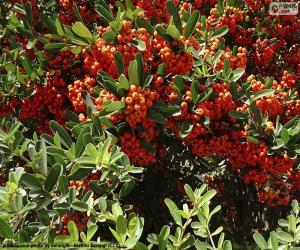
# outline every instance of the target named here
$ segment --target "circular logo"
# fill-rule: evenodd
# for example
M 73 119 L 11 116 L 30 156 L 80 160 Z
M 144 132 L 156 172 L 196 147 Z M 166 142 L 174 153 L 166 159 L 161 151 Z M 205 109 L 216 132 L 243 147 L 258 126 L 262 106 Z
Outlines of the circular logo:
M 279 9 L 277 5 L 273 5 L 271 8 L 271 9 L 273 13 L 277 13 L 279 10 Z

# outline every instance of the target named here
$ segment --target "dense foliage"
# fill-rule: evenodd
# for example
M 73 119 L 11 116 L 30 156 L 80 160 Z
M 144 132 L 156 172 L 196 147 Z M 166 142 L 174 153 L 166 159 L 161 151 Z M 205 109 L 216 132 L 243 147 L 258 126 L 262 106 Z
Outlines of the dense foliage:
M 0 234 L 5 239 L 20 242 L 89 242 L 99 237 L 102 241 L 114 241 L 129 248 L 146 249 L 146 238 L 150 246 L 159 245 L 159 249 L 188 249 L 194 246 L 200 249 L 245 249 L 253 244 L 252 231 L 273 231 L 279 217 L 285 215 L 293 199 L 293 211 L 287 220 L 280 220 L 279 225 L 283 228 L 271 233 L 267 243 L 259 233 L 253 235 L 259 249 L 289 249 L 299 244 L 298 207 L 300 184 L 299 156 L 300 152 L 300 104 L 299 93 L 300 61 L 300 20 L 298 15 L 284 16 L 269 15 L 269 1 L 159 0 L 152 1 L 136 0 L 115 1 L 95 0 L 21 1 L 15 0 L 1 5 L 1 57 L 0 114 L 1 120 L 0 153 Z M 222 214 L 211 221 L 211 216 L 221 210 L 220 205 L 210 212 L 209 207 L 215 203 L 223 205 Z M 177 202 L 188 201 L 180 211 L 170 197 Z M 223 227 L 232 243 L 224 240 Z M 266 212 L 270 207 L 275 212 L 270 218 Z M 170 222 L 167 206 L 174 221 Z M 207 187 L 213 190 L 204 193 Z M 216 195 L 214 202 L 209 201 Z

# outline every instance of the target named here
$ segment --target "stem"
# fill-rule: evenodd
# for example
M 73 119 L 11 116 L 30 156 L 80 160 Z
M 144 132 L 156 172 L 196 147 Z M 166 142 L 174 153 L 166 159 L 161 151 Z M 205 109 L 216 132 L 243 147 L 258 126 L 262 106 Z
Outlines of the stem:
M 212 247 L 216 250 L 217 250 L 217 249 L 214 243 L 213 239 L 211 235 L 211 233 L 209 229 L 209 227 L 207 224 L 207 232 L 209 236 L 210 242 L 211 240 Z
M 18 157 L 22 160 L 26 162 L 26 164 L 29 164 L 30 162 L 27 158 L 22 155 L 23 154 L 16 153 L 12 147 L 6 143 L 5 142 L 5 146 L 7 146 L 14 156 L 15 155 L 17 157 Z
M 184 224 L 181 228 L 182 228 L 179 239 L 180 243 L 178 247 L 176 247 L 176 250 L 179 250 L 182 244 L 181 243 L 182 239 L 184 235 L 184 233 L 188 225 L 190 224 L 192 215 L 194 213 L 196 205 L 194 205 L 194 206 L 191 211 L 190 210 L 189 216 Z
M 18 228 L 19 225 L 23 218 L 22 216 L 18 215 L 17 214 L 16 220 L 13 226 L 12 231 L 15 233 Z

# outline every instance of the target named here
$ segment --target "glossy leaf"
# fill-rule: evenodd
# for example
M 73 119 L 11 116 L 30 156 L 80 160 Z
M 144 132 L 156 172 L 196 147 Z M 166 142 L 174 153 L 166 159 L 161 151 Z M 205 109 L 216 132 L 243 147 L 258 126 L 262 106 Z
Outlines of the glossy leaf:
M 182 225 L 182 221 L 181 217 L 178 212 L 178 208 L 176 204 L 171 200 L 168 198 L 167 198 L 164 200 L 167 207 L 168 207 L 169 211 L 172 216 L 174 220 L 178 225 Z
M 193 12 L 188 21 L 185 28 L 184 35 L 187 40 L 193 33 L 196 28 L 198 22 L 200 17 L 200 15 L 199 10 L 198 12 L 197 10 Z
M 168 0 L 166 3 L 167 8 L 169 12 L 170 16 L 174 17 L 173 18 L 174 23 L 177 29 L 180 33 L 181 35 L 182 33 L 182 25 L 178 10 L 176 6 L 172 0 Z
M 1 218 L 0 219 L 0 235 L 7 239 L 11 239 L 14 237 L 13 230 L 12 232 L 11 228 L 7 222 Z
M 51 191 L 58 181 L 58 179 L 62 173 L 63 171 L 63 169 L 61 165 L 57 163 L 51 167 L 49 171 L 48 175 L 45 182 L 45 190 L 50 191 Z

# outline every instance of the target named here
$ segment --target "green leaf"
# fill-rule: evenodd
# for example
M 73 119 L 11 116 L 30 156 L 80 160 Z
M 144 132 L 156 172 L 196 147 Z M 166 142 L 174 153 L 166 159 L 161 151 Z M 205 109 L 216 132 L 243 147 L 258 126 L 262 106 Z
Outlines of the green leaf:
M 97 0 L 97 3 L 105 9 L 112 15 L 113 15 L 113 14 L 109 6 L 106 2 L 106 0 Z
M 227 114 L 231 117 L 239 119 L 247 119 L 249 117 L 249 113 L 248 115 L 247 113 L 233 110 L 231 111 Z
M 127 90 L 129 89 L 129 82 L 124 74 L 121 74 L 118 80 L 119 83 L 118 88 L 124 89 Z
M 247 136 L 247 138 L 246 136 L 247 140 L 255 144 L 260 144 L 260 140 L 251 136 Z
M 49 191 L 50 192 L 53 188 L 54 187 L 63 171 L 63 167 L 59 164 L 57 163 L 51 167 L 49 171 L 49 173 L 45 181 L 45 190 Z
M 75 22 L 75 23 L 72 27 L 73 32 L 77 35 L 83 38 L 92 39 L 93 37 L 93 36 L 87 27 L 81 22 Z
M 14 235 L 12 230 L 7 222 L 1 218 L 0 219 L 0 235 L 4 237 L 6 239 L 13 239 Z
M 65 175 L 61 175 L 58 180 L 58 186 L 61 193 L 61 194 L 66 195 L 68 194 L 69 190 L 69 185 L 67 177 Z
M 49 125 L 53 133 L 59 133 L 57 134 L 61 137 L 62 143 L 65 147 L 70 148 L 72 144 L 72 140 L 70 136 L 60 124 L 55 121 L 51 120 L 53 121 L 50 121 Z
M 191 187 L 187 184 L 185 184 L 184 187 L 184 189 L 187 195 L 192 202 L 195 202 L 195 195 Z
M 166 66 L 168 66 L 164 63 L 163 63 L 159 65 L 157 70 L 157 74 L 163 76 L 165 72 Z
M 216 194 L 217 193 L 216 190 L 210 190 L 202 196 L 199 203 L 199 206 L 202 206 L 203 205 L 212 199 Z
M 167 241 L 170 234 L 170 227 L 166 225 L 161 229 L 161 230 L 157 239 L 158 243 L 159 249 L 165 249 L 166 247 Z
M 210 36 L 209 40 L 212 40 L 225 35 L 228 31 L 229 30 L 227 26 L 223 26 L 219 28 L 215 31 L 213 32 L 212 33 Z
M 98 136 L 102 136 L 103 134 L 103 130 L 100 118 L 97 116 L 95 116 L 93 120 L 93 133 L 91 134 Z
M 116 231 L 117 233 L 120 237 L 122 244 L 124 244 L 126 239 L 127 225 L 125 217 L 123 215 L 119 215 L 117 218 L 116 223 Z
M 138 52 L 135 56 L 135 59 L 137 63 L 137 68 L 138 78 L 139 84 L 143 87 L 145 82 L 144 69 L 144 64 L 142 55 L 139 53 Z
M 180 33 L 181 35 L 182 33 L 182 25 L 178 10 L 176 6 L 172 0 L 168 0 L 166 3 L 167 8 L 170 15 L 171 16 L 173 17 L 173 21 L 177 29 Z
M 100 197 L 98 201 L 98 205 L 100 209 L 102 212 L 106 211 L 107 207 L 107 202 L 105 197 Z
M 278 240 L 276 234 L 276 232 L 272 231 L 270 234 L 270 238 L 271 244 L 273 249 L 278 249 Z
M 120 236 L 116 231 L 109 227 L 110 230 L 114 237 L 118 242 L 120 244 L 124 244 L 124 242 L 122 242 L 122 240 Z
M 158 122 L 158 123 L 165 124 L 166 120 L 164 116 L 158 112 L 153 109 L 149 109 L 148 112 L 148 117 Z
M 237 99 L 239 96 L 238 88 L 237 83 L 233 82 L 230 82 L 230 91 L 234 99 Z
M 210 96 L 213 92 L 213 87 L 212 89 L 211 87 L 207 89 L 199 95 L 196 101 L 196 105 L 198 103 L 200 103 L 204 101 L 208 98 L 210 97 Z
M 182 93 L 184 89 L 184 80 L 180 75 L 176 75 L 175 78 L 175 85 L 178 92 L 178 93 Z
M 160 110 L 159 108 L 159 112 L 164 115 L 169 116 L 177 116 L 181 114 L 181 111 L 179 107 L 173 106 L 163 106 Z
M 104 40 L 109 42 L 110 41 L 114 41 L 116 39 L 117 35 L 117 33 L 113 31 L 105 31 L 107 32 L 103 33 L 102 37 Z
M 33 72 L 33 68 L 29 59 L 27 55 L 21 55 L 19 58 L 20 61 L 22 65 L 25 69 L 28 74 L 31 75 Z
M 192 122 L 188 120 L 186 120 L 182 123 L 181 128 L 179 134 L 181 138 L 184 138 L 189 135 L 192 130 L 193 130 L 194 126 Z
M 297 215 L 299 212 L 299 204 L 297 200 L 293 200 L 292 203 L 292 208 L 295 214 Z
M 172 24 L 169 24 L 166 30 L 167 34 L 170 35 L 173 39 L 178 41 L 180 38 L 180 33 L 176 26 Z
M 218 246 L 217 244 L 219 250 L 220 248 L 221 250 L 222 245 L 223 246 L 225 235 L 226 234 L 222 233 L 221 234 L 218 241 Z
M 79 46 L 72 46 L 71 48 L 71 52 L 76 55 L 80 54 L 82 50 L 83 49 Z
M 290 234 L 286 232 L 282 232 L 284 231 L 280 232 L 276 232 L 277 238 L 282 241 L 287 242 L 293 242 L 294 240 L 293 236 Z
M 87 240 L 86 236 L 84 232 L 80 232 L 80 237 L 83 242 L 87 242 Z
M 267 244 L 267 243 L 263 237 L 260 233 L 256 232 L 253 236 L 254 239 L 258 247 L 263 250 L 268 247 Z
M 81 95 L 87 107 L 89 107 L 92 112 L 95 113 L 97 111 L 95 106 L 89 94 L 90 93 L 88 93 L 85 91 L 81 93 Z
M 45 27 L 46 27 L 54 34 L 58 33 L 57 32 L 57 30 L 54 22 L 49 18 L 48 14 L 41 14 L 40 17 L 41 20 Z
M 158 24 L 159 25 L 156 25 L 155 29 L 160 36 L 164 38 L 168 41 L 172 41 L 173 38 L 170 36 L 162 26 Z
M 164 201 L 170 212 L 170 213 L 172 216 L 174 220 L 178 225 L 182 225 L 182 219 L 178 211 L 179 210 L 177 206 L 171 199 L 167 198 Z
M 131 43 L 132 45 L 136 47 L 139 51 L 144 51 L 146 50 L 146 46 L 145 42 L 135 39 L 137 40 L 133 40 Z
M 139 27 L 144 28 L 148 31 L 148 33 L 152 35 L 153 36 L 155 31 L 154 27 L 145 19 L 141 17 L 137 17 L 135 21 Z
M 87 241 L 89 242 L 93 237 L 97 231 L 98 230 L 98 226 L 95 224 L 93 224 L 89 226 L 87 232 Z
M 120 198 L 122 198 L 126 196 L 130 193 L 133 188 L 135 184 L 135 181 L 133 180 L 128 181 L 130 182 L 125 182 L 120 190 L 119 194 Z
M 72 242 L 78 242 L 79 236 L 78 228 L 77 227 L 74 221 L 69 221 L 68 224 L 68 229 Z
M 36 189 L 41 189 L 43 188 L 42 185 L 38 179 L 34 177 L 34 175 L 28 173 L 24 173 L 21 180 L 25 185 L 31 188 Z
M 289 228 L 292 233 L 295 233 L 297 229 L 297 224 L 295 215 L 291 214 L 288 216 L 289 226 Z
M 200 85 L 198 81 L 197 80 L 193 80 L 191 84 L 191 88 L 192 100 L 195 105 L 197 102 L 198 97 L 199 93 L 198 88 L 199 90 L 199 85 Z
M 17 167 L 14 172 L 10 172 L 9 175 L 8 181 L 11 182 L 15 183 L 18 187 L 20 181 L 22 177 L 25 172 L 24 168 L 20 167 Z
M 100 5 L 96 4 L 95 9 L 108 23 L 114 21 L 115 19 L 111 12 L 107 10 L 107 8 Z
M 137 68 L 138 68 L 137 62 L 134 60 L 129 63 L 128 71 L 129 79 L 130 84 L 133 85 L 139 86 L 139 81 Z
M 25 214 L 34 209 L 38 206 L 37 205 L 35 202 L 30 202 L 28 203 L 24 206 L 20 212 L 21 214 Z
M 47 156 L 46 145 L 44 140 L 41 141 L 40 159 L 39 164 L 39 168 L 42 174 L 47 175 L 48 171 L 47 164 Z
M 45 208 L 41 208 L 43 209 L 39 209 L 37 212 L 37 217 L 41 223 L 42 222 L 45 226 L 49 226 L 50 224 L 51 219 L 50 218 L 48 212 Z
M 131 1 L 132 0 L 125 0 L 125 4 L 127 9 L 134 10 L 134 7 Z
M 240 79 L 243 74 L 244 74 L 245 70 L 244 68 L 238 68 L 232 71 L 232 75 L 231 79 L 234 83 L 235 82 Z
M 143 232 L 144 220 L 144 219 L 137 216 L 133 214 L 129 216 L 128 228 L 127 233 L 130 236 L 134 237 L 138 239 L 140 238 Z
M 199 241 L 201 240 L 196 240 L 195 242 L 195 246 L 196 250 L 204 250 L 211 249 L 211 247 L 208 243 L 204 242 Z
M 60 20 L 61 19 L 57 18 L 55 20 L 55 24 L 57 31 L 58 35 L 60 36 L 64 36 L 64 34 L 65 34 L 63 25 Z
M 223 50 L 219 49 L 216 53 L 212 59 L 213 66 L 215 67 L 218 61 L 221 57 L 224 51 Z
M 144 244 L 140 242 L 138 242 L 134 247 L 133 249 L 136 250 L 149 250 L 147 246 Z
M 115 59 L 118 70 L 120 75 L 123 75 L 121 74 L 125 75 L 124 63 L 121 53 L 118 51 L 117 50 L 114 54 Z
M 206 16 L 204 15 L 202 15 L 200 19 L 201 24 L 202 26 L 201 30 L 203 35 L 201 36 L 205 37 L 207 34 L 206 35 L 207 25 Z
M 114 94 L 114 95 L 119 96 L 118 89 L 116 82 L 108 80 L 103 80 L 101 79 L 100 81 L 98 78 L 98 83 L 99 81 L 105 89 L 108 90 Z M 99 71 L 97 74 L 97 76 L 99 79 L 100 74 L 101 75 Z
M 228 78 L 230 74 L 231 69 L 230 64 L 228 59 L 225 59 L 224 62 L 224 68 L 222 73 L 226 79 L 227 78 Z
M 66 244 L 67 243 L 71 243 L 73 242 L 71 238 L 71 237 L 64 235 L 59 235 L 55 237 L 54 240 L 55 243 L 62 243 Z
M 212 236 L 218 235 L 219 234 L 223 231 L 223 227 L 221 226 L 217 228 L 211 235 Z
M 74 14 L 79 21 L 83 23 L 83 21 L 77 6 L 76 3 L 73 3 L 73 10 Z
M 230 241 L 229 240 L 225 240 L 227 241 L 224 241 L 223 250 L 232 250 L 232 245 Z
M 276 140 L 276 145 L 270 148 L 273 150 L 276 150 L 284 146 L 285 143 L 283 142 L 285 141 L 280 138 L 279 138 L 277 139 Z
M 249 105 L 251 115 L 254 115 L 256 119 L 259 126 L 261 126 L 262 122 L 262 115 L 260 109 L 257 108 L 255 104 L 255 102 L 251 102 L 250 107 Z
M 68 46 L 66 45 L 68 44 L 62 43 L 49 43 L 45 45 L 44 44 L 44 49 L 49 52 L 52 53 L 56 53 L 60 51 L 62 49 Z
M 275 90 L 271 89 L 264 89 L 266 90 L 262 90 L 255 94 L 253 99 L 256 100 L 256 99 L 271 95 L 275 93 Z
M 184 241 L 181 245 L 180 249 L 185 250 L 190 249 L 194 246 L 195 242 L 195 237 L 193 235 L 189 235 L 187 239 L 184 239 Z
M 297 115 L 294 117 L 288 122 L 284 125 L 284 128 L 288 129 L 292 127 L 296 124 L 296 121 L 297 123 L 299 119 L 299 115 Z
M 185 28 L 184 35 L 186 39 L 190 38 L 190 37 L 193 33 L 196 28 L 198 20 L 199 20 L 200 16 L 200 12 L 197 10 L 195 11 L 194 11 L 188 20 L 188 21 Z
M 135 246 L 138 241 L 139 240 L 135 237 L 130 237 L 125 241 L 124 246 L 128 248 L 126 249 L 131 249 Z
M 85 212 L 88 211 L 88 205 L 85 203 L 81 201 L 76 201 L 72 203 L 71 206 L 72 208 L 76 210 L 81 212 Z
M 111 103 L 110 103 L 107 108 L 107 110 L 106 108 L 107 112 L 113 112 L 121 109 L 125 107 L 125 103 L 122 101 L 115 101 Z

